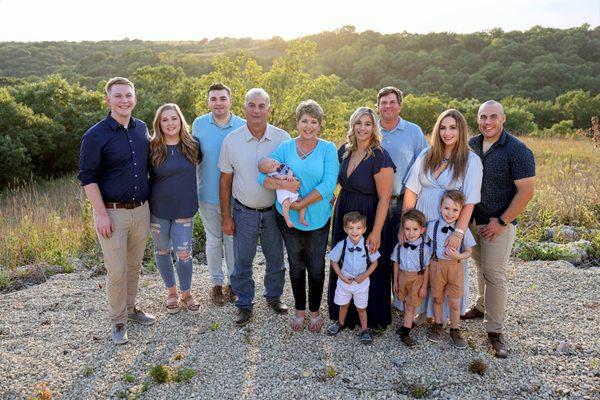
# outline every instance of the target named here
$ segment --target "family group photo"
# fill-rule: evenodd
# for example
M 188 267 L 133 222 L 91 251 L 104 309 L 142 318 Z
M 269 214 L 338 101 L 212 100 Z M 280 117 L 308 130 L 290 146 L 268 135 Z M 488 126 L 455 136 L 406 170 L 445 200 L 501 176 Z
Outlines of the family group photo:
M 279 398 L 592 399 L 600 396 L 600 121 L 600 3 L 584 1 L 556 5 L 546 15 L 548 28 L 523 18 L 523 28 L 492 21 L 466 29 L 427 26 L 424 33 L 363 29 L 349 26 L 254 39 L 227 29 L 204 40 L 184 40 L 187 31 L 176 29 L 177 37 L 132 30 L 133 38 L 68 36 L 66 31 L 47 31 L 57 37 L 0 36 L 0 306 L 0 399 L 262 399 Z M 579 24 L 560 25 L 550 16 L 559 9 Z M 18 10 L 15 5 L 0 3 L 0 9 Z M 297 21 L 287 20 L 292 33 Z

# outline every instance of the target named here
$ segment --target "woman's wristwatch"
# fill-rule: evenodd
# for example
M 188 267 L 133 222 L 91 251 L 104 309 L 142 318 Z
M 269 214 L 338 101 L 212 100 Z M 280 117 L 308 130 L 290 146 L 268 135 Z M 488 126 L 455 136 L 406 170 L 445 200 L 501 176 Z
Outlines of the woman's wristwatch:
M 503 217 L 498 217 L 497 220 L 499 224 L 503 227 L 504 227 L 508 224 L 501 218 Z

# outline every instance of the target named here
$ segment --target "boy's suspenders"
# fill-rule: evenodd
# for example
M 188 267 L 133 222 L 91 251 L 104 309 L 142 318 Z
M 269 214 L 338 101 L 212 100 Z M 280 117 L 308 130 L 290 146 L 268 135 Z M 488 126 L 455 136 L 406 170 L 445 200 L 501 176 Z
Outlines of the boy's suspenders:
M 340 266 L 340 270 L 342 269 L 345 256 L 346 250 L 346 238 L 344 238 L 343 243 L 342 252 L 340 258 L 338 262 Z
M 346 250 L 346 243 L 347 239 L 345 238 L 343 242 L 342 252 L 339 260 L 338 263 L 340 266 L 340 271 L 343 267 L 343 263 L 345 258 Z M 365 255 L 366 269 L 364 270 L 368 269 L 369 265 L 369 261 L 368 252 L 365 245 Z
M 434 260 L 434 261 L 438 261 L 437 252 L 437 232 L 439 225 L 439 219 L 435 221 L 434 228 L 434 229 L 432 241 L 432 250 L 433 254 L 432 257 Z
M 434 230 L 432 242 L 432 252 L 433 250 L 432 258 L 436 261 L 438 261 L 437 252 L 437 232 L 439 225 L 439 219 L 435 222 L 434 226 Z M 464 250 L 464 246 L 461 240 L 460 252 L 462 253 Z
M 424 272 L 424 267 L 425 269 L 424 262 L 424 250 L 425 242 L 424 238 L 422 238 L 422 242 L 419 246 L 419 256 L 420 270 L 418 273 L 422 275 Z M 401 247 L 400 243 L 398 243 L 397 248 L 397 261 L 400 266 L 400 247 Z

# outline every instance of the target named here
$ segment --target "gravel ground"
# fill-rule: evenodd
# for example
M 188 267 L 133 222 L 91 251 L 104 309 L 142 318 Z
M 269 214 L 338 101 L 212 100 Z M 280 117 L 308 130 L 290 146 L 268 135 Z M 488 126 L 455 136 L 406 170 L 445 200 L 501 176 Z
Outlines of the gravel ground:
M 600 395 L 600 272 L 596 269 L 577 269 L 564 262 L 512 262 L 510 268 L 509 318 L 505 327 L 511 350 L 508 360 L 497 360 L 491 355 L 480 321 L 462 324 L 470 346 L 463 350 L 454 349 L 449 343 L 433 344 L 425 340 L 426 326 L 413 331 L 420 345 L 408 350 L 393 331 L 402 316 L 394 311 L 394 327 L 376 337 L 372 346 L 362 346 L 351 332 L 346 331 L 334 338 L 309 332 L 293 333 L 289 327 L 289 317 L 274 314 L 264 303 L 261 278 L 265 264 L 259 259 L 256 267 L 257 301 L 252 322 L 243 330 L 234 325 L 235 310 L 233 306 L 218 307 L 208 304 L 209 277 L 205 266 L 196 265 L 193 289 L 202 305 L 198 316 L 183 312 L 168 316 L 162 306 L 164 291 L 158 273 L 143 275 L 140 281 L 139 305 L 159 318 L 153 328 L 129 324 L 130 344 L 113 346 L 109 337 L 103 277 L 90 278 L 90 272 L 80 270 L 70 274 L 55 275 L 45 283 L 17 292 L 0 295 L 0 399 L 27 398 L 40 395 L 41 383 L 54 398 L 72 399 L 139 398 L 151 399 L 212 398 L 232 399 L 307 398 L 322 399 L 353 398 L 412 398 L 420 388 L 424 388 L 426 397 L 471 399 L 500 398 L 512 399 L 549 398 L 598 399 Z M 197 374 L 188 382 L 156 384 L 148 375 L 150 368 L 157 364 L 193 369 Z M 478 357 L 488 365 L 484 377 L 469 372 L 470 362 Z M 289 305 L 293 304 L 288 280 L 283 298 Z M 475 288 L 475 277 L 472 268 L 470 280 Z

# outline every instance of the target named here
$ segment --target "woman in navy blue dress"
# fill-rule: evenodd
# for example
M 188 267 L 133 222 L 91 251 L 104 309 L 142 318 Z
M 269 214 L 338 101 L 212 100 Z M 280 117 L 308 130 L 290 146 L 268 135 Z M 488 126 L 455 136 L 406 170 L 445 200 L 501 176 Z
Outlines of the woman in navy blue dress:
M 367 217 L 367 230 L 365 234 L 365 245 L 370 253 L 379 251 L 381 256 L 378 260 L 378 266 L 370 277 L 369 298 L 367 310 L 369 328 L 385 329 L 391 322 L 391 289 L 390 246 L 386 241 L 389 222 L 388 207 L 393 185 L 393 178 L 395 167 L 388 153 L 381 146 L 381 136 L 376 115 L 371 108 L 361 107 L 354 112 L 350 119 L 347 143 L 341 146 L 338 153 L 341 162 L 338 179 L 341 189 L 335 208 L 333 226 L 333 244 L 337 243 L 346 237 L 343 227 L 342 219 L 345 214 L 356 210 Z M 338 319 L 339 307 L 333 301 L 338 276 L 330 269 L 329 279 L 328 298 L 329 317 L 334 321 Z M 345 327 L 352 328 L 359 323 L 358 314 L 352 302 L 345 323 Z

